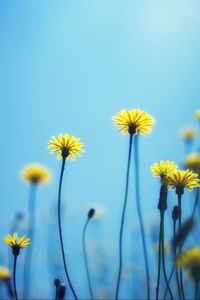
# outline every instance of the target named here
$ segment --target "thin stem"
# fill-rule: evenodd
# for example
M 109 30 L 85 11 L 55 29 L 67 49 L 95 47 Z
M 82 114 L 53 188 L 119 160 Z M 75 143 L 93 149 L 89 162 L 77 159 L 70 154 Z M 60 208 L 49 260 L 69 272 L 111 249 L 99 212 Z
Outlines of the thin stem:
M 13 274 L 14 288 L 15 299 L 18 300 L 17 290 L 16 285 L 16 267 L 17 259 L 17 255 L 14 255 L 14 261 Z
M 195 300 L 198 300 L 198 280 L 195 280 Z
M 158 264 L 157 279 L 156 294 L 156 300 L 158 300 L 159 295 L 160 279 L 161 262 L 161 242 L 162 238 L 161 223 L 161 219 L 160 221 L 159 236 L 159 247 L 158 252 L 159 250 L 158 255 Z
M 130 167 L 131 155 L 132 139 L 132 135 L 130 135 L 129 145 L 128 158 L 127 166 L 126 181 L 125 191 L 123 208 L 122 212 L 120 229 L 119 240 L 119 266 L 118 273 L 116 290 L 115 299 L 117 300 L 118 298 L 120 282 L 121 278 L 122 266 L 122 245 L 123 233 L 125 216 L 127 201 L 128 192 L 129 180 Z
M 29 203 L 28 216 L 29 220 L 28 229 L 28 237 L 31 239 L 32 245 L 33 246 L 28 248 L 25 255 L 24 269 L 23 278 L 23 298 L 27 298 L 30 290 L 30 276 L 31 266 L 33 247 L 34 243 L 35 223 L 35 210 L 36 190 L 36 184 L 31 184 L 30 186 L 29 199 Z
M 87 218 L 87 220 L 85 224 L 83 229 L 82 240 L 83 247 L 84 259 L 86 269 L 87 277 L 88 285 L 91 298 L 92 299 L 94 299 L 94 295 L 93 295 L 91 282 L 90 278 L 89 269 L 87 258 L 86 247 L 86 240 L 85 242 L 86 231 L 90 218 Z
M 13 299 L 14 295 L 11 283 L 10 278 L 6 280 L 5 281 L 7 287 L 8 293 L 11 299 Z
M 182 200 L 181 202 L 182 198 L 182 195 L 179 193 L 177 194 L 178 198 L 179 214 L 179 232 L 180 232 L 182 224 Z M 183 300 L 185 300 L 185 297 L 183 285 L 183 279 L 182 268 L 180 265 L 180 287 L 182 295 Z M 180 241 L 179 246 L 179 255 L 183 254 L 182 253 L 182 245 Z
M 180 285 L 178 271 L 176 267 L 175 270 L 176 276 L 177 288 L 179 296 L 179 299 L 182 299 Z M 173 225 L 173 232 L 174 238 L 175 240 L 176 232 L 176 220 L 174 220 Z M 176 255 L 176 247 L 175 244 L 173 248 L 174 254 L 174 261 L 175 263 Z
M 137 212 L 139 220 L 140 227 L 142 239 L 143 252 L 144 256 L 145 266 L 146 275 L 147 291 L 147 299 L 150 299 L 150 282 L 149 267 L 147 251 L 145 236 L 144 228 L 144 224 L 141 210 L 140 199 L 140 195 L 139 176 L 139 163 L 138 144 L 138 136 L 135 136 L 134 151 L 135 172 L 135 178 L 136 196 L 136 200 Z
M 76 300 L 78 299 L 72 284 L 68 273 L 66 261 L 65 256 L 63 241 L 62 233 L 61 220 L 61 193 L 62 183 L 65 166 L 65 157 L 63 157 L 62 161 L 62 165 L 61 170 L 59 183 L 58 200 L 58 220 L 59 236 L 60 240 L 61 248 L 62 255 L 64 268 L 65 272 L 69 285 L 74 297 Z
M 161 210 L 160 216 L 161 220 L 161 224 L 162 238 L 162 243 L 161 241 L 162 249 L 162 264 L 164 277 L 167 287 L 168 291 L 170 295 L 170 298 L 173 300 L 173 297 L 167 277 L 165 264 L 165 260 L 164 245 L 164 239 L 165 241 L 164 236 L 164 211 L 162 212 Z

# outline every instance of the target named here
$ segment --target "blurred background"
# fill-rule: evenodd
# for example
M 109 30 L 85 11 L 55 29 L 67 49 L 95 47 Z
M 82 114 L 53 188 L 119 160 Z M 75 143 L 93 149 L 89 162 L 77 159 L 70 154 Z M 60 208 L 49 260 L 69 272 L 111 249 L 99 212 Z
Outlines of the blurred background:
M 27 214 L 29 186 L 20 179 L 20 172 L 28 163 L 40 163 L 49 168 L 52 174 L 51 182 L 47 185 L 39 187 L 37 194 L 37 208 L 36 235 L 33 250 L 32 284 L 31 295 L 33 299 L 49 299 L 54 297 L 53 279 L 58 276 L 65 284 L 59 244 L 56 214 L 58 179 L 61 165 L 54 155 L 50 155 L 47 144 L 52 135 L 68 133 L 80 138 L 84 145 L 85 151 L 81 158 L 67 164 L 63 185 L 63 230 L 69 270 L 74 286 L 81 300 L 89 297 L 82 251 L 81 236 L 88 209 L 97 206 L 101 213 L 99 218 L 91 221 L 87 235 L 87 248 L 93 286 L 97 298 L 112 298 L 114 294 L 118 264 L 118 235 L 123 201 L 128 144 L 128 137 L 122 137 L 112 125 L 111 119 L 114 114 L 124 108 L 128 109 L 139 108 L 154 116 L 156 123 L 151 135 L 147 137 L 140 137 L 140 162 L 142 205 L 146 229 L 148 233 L 148 246 L 151 257 L 152 291 L 155 287 L 155 251 L 153 243 L 156 239 L 159 221 L 157 207 L 159 188 L 159 181 L 151 176 L 150 166 L 161 159 L 170 159 L 181 166 L 185 155 L 184 143 L 179 131 L 186 126 L 197 126 L 193 113 L 200 107 L 200 62 L 199 58 L 200 48 L 200 2 L 195 0 L 185 1 L 159 1 L 105 0 L 65 1 L 39 0 L 29 1 L 23 0 L 13 1 L 1 0 L 0 5 L 0 48 L 1 150 L 0 161 L 1 179 L 0 240 L 9 232 L 16 212 L 22 212 L 24 217 L 20 224 L 19 234 L 25 234 L 27 229 Z M 124 262 L 123 281 L 120 294 L 124 297 L 142 298 L 141 289 L 145 284 L 143 260 L 140 254 L 142 250 L 136 213 L 134 183 L 130 187 L 124 237 Z M 6 246 L 1 243 L 0 250 L 0 264 L 8 266 L 12 257 Z M 18 278 L 19 294 L 20 294 L 24 252 L 19 259 Z M 172 194 L 169 200 L 169 208 L 175 204 L 175 198 Z M 186 206 L 191 207 L 189 195 L 185 194 Z M 199 140 L 193 144 L 193 151 L 197 148 Z M 69 290 L 66 298 L 72 297 Z M 134 182 L 132 162 L 132 182 Z

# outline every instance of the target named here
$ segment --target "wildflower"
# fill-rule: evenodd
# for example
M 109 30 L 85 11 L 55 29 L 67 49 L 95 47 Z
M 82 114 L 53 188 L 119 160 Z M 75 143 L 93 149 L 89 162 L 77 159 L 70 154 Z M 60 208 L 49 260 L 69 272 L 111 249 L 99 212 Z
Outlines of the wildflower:
M 187 190 L 192 191 L 192 189 L 200 186 L 200 182 L 198 178 L 198 174 L 193 172 L 188 169 L 186 170 L 176 170 L 170 173 L 167 177 L 167 182 L 173 190 L 173 188 L 176 188 L 177 193 L 184 190 L 184 188 L 189 189 Z
M 4 237 L 3 241 L 9 246 L 13 249 L 13 253 L 14 255 L 18 255 L 21 248 L 25 248 L 31 244 L 30 239 L 31 238 L 27 238 L 26 235 L 25 235 L 20 238 L 16 232 L 15 232 L 12 237 L 9 233 L 8 235 Z
M 51 153 L 55 153 L 57 152 L 59 153 L 57 157 L 58 161 L 59 160 L 62 158 L 68 160 L 70 159 L 75 160 L 75 157 L 80 155 L 81 152 L 84 152 L 83 148 L 82 150 L 83 145 L 84 144 L 80 143 L 80 139 L 75 137 L 68 134 L 63 135 L 61 134 L 57 137 L 52 136 L 52 140 L 50 140 L 48 144 L 48 148 L 53 149 L 49 152 Z
M 0 281 L 4 281 L 8 280 L 11 276 L 9 269 L 5 267 L 1 266 L 0 267 Z
M 192 170 L 198 173 L 200 172 L 200 153 L 193 153 L 189 155 L 186 158 L 185 163 L 186 167 L 190 168 Z
M 16 274 L 17 258 L 20 252 L 20 249 L 25 248 L 31 244 L 30 239 L 31 238 L 27 238 L 25 235 L 20 238 L 16 232 L 15 232 L 12 237 L 9 233 L 7 236 L 5 236 L 3 240 L 8 246 L 12 248 L 12 252 L 14 257 L 13 274 L 14 291 L 15 299 L 18 300 L 17 290 L 16 283 Z
M 200 121 L 200 110 L 198 110 L 195 112 L 195 116 L 196 120 Z
M 194 140 L 196 137 L 196 130 L 194 128 L 190 127 L 187 127 L 183 129 L 182 128 L 181 135 L 183 138 L 184 139 L 189 142 L 190 141 Z
M 49 173 L 49 171 L 44 167 L 38 164 L 33 164 L 24 168 L 22 172 L 22 177 L 24 180 L 29 182 L 33 184 L 37 184 L 44 183 L 48 181 L 50 176 Z
M 188 270 L 190 275 L 192 279 L 196 280 L 200 280 L 200 247 L 193 247 L 184 252 L 182 252 L 181 256 L 180 254 L 176 261 L 176 266 L 178 267 L 182 267 Z
M 168 160 L 165 161 L 161 159 L 159 163 L 155 163 L 151 166 L 151 170 L 153 174 L 153 176 L 162 178 L 161 179 L 161 180 L 165 179 L 171 172 L 177 169 L 177 165 L 175 163 Z
M 146 135 L 150 133 L 151 131 L 151 126 L 155 125 L 154 124 L 154 121 L 152 117 L 148 114 L 140 110 L 136 109 L 128 111 L 129 110 L 121 110 L 123 111 L 117 113 L 112 119 L 115 123 L 113 125 L 118 127 L 118 132 L 122 132 L 122 135 L 126 135 L 128 133 L 132 135 L 138 135 L 138 133 L 141 133 L 142 135 Z

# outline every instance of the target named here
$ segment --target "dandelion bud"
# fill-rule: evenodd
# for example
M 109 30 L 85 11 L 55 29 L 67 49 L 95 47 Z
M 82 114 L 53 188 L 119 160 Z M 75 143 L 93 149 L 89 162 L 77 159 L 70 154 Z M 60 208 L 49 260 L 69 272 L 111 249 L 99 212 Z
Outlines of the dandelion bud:
M 61 284 L 58 290 L 58 300 L 63 300 L 65 296 L 66 290 L 66 286 L 63 284 Z
M 93 217 L 95 213 L 95 209 L 91 208 L 88 213 L 88 219 L 92 218 Z
M 172 216 L 173 221 L 175 221 L 179 218 L 180 212 L 179 206 L 177 205 L 176 205 L 173 207 Z
M 58 288 L 60 285 L 60 281 L 57 277 L 54 281 L 54 285 Z
M 167 199 L 168 189 L 166 184 L 164 183 L 163 183 L 160 189 L 160 196 L 158 205 L 158 209 L 163 212 L 167 209 Z

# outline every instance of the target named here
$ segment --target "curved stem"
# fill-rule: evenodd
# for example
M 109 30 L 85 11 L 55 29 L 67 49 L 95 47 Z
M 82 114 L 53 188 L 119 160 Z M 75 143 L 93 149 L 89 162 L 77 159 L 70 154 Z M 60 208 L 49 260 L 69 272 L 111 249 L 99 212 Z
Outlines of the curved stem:
M 179 214 L 179 232 L 180 232 L 182 224 L 182 196 L 181 194 L 177 194 L 178 198 Z M 182 295 L 183 300 L 185 300 L 185 297 L 183 285 L 183 279 L 182 268 L 180 265 L 180 287 Z M 183 254 L 182 253 L 182 245 L 180 241 L 179 248 L 179 255 Z
M 6 280 L 5 281 L 7 287 L 8 293 L 10 297 L 10 299 L 13 299 L 14 295 L 13 290 L 11 283 L 10 278 Z
M 13 274 L 14 288 L 15 299 L 18 300 L 17 290 L 16 285 L 16 267 L 17 259 L 17 255 L 14 255 L 14 261 Z
M 122 264 L 122 245 L 123 231 L 124 225 L 125 213 L 126 209 L 128 192 L 129 180 L 130 167 L 131 155 L 132 139 L 132 135 L 130 135 L 129 145 L 128 158 L 127 166 L 126 181 L 125 192 L 124 199 L 124 203 L 122 212 L 120 229 L 119 240 L 119 266 L 118 273 L 116 290 L 115 299 L 117 300 L 118 298 L 120 282 L 121 278 Z
M 84 259 L 86 269 L 87 277 L 88 284 L 89 288 L 89 292 L 90 292 L 91 299 L 95 299 L 94 298 L 92 290 L 92 287 L 90 278 L 89 269 L 87 258 L 86 247 L 86 240 L 85 242 L 86 231 L 90 218 L 87 218 L 87 220 L 85 224 L 83 229 L 82 240 L 83 247 Z
M 64 268 L 65 272 L 69 285 L 74 297 L 76 300 L 78 299 L 75 292 L 72 284 L 68 273 L 66 261 L 65 256 L 63 241 L 62 233 L 61 220 L 61 192 L 63 176 L 64 172 L 65 164 L 65 158 L 63 158 L 62 161 L 62 165 L 61 170 L 59 183 L 58 200 L 58 222 L 59 234 L 61 249 L 63 261 Z
M 28 237 L 31 239 L 32 245 L 33 246 L 28 248 L 30 249 L 27 249 L 25 256 L 23 280 L 23 298 L 27 298 L 30 290 L 30 272 L 31 268 L 32 254 L 34 242 L 35 224 L 35 210 L 36 190 L 36 186 L 35 184 L 31 184 L 30 186 L 29 199 L 29 203 L 28 216 L 29 220 L 28 229 Z
M 147 299 L 150 299 L 150 282 L 149 267 L 147 251 L 145 236 L 143 219 L 141 210 L 140 201 L 140 196 L 139 177 L 139 164 L 138 145 L 138 136 L 135 136 L 134 152 L 135 170 L 135 177 L 136 195 L 136 200 L 137 212 L 139 220 L 140 227 L 142 239 L 143 252 L 144 256 L 145 266 L 146 275 L 147 291 Z
M 159 294 L 160 278 L 161 262 L 161 242 L 162 238 L 161 223 L 161 219 L 160 221 L 159 237 L 159 247 L 158 252 L 159 250 L 158 255 L 158 264 L 157 279 L 156 294 L 156 300 L 158 300 Z
M 170 295 L 170 298 L 173 300 L 173 297 L 167 277 L 165 264 L 165 260 L 164 245 L 164 212 L 162 212 L 160 213 L 161 223 L 162 239 L 162 243 L 161 241 L 162 247 L 162 264 L 164 277 L 167 287 L 168 291 Z

